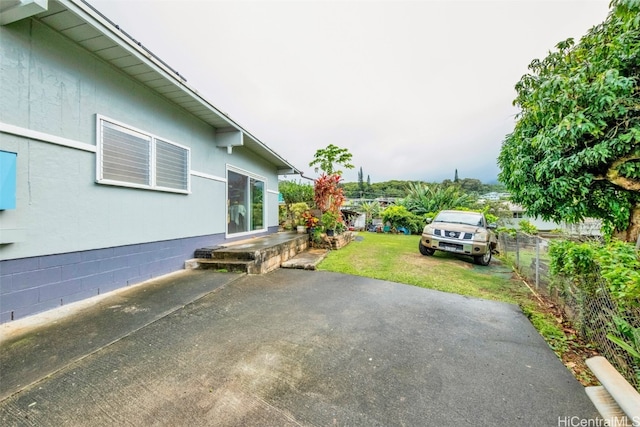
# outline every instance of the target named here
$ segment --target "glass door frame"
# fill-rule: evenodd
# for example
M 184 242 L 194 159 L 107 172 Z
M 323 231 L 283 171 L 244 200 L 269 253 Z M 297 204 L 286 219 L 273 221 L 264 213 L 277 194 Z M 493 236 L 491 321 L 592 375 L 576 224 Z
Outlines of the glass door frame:
M 267 230 L 266 222 L 267 220 L 267 181 L 265 177 L 250 172 L 227 164 L 226 169 L 226 223 L 225 232 L 227 237 L 235 237 L 263 232 Z M 261 198 L 261 203 L 255 200 L 256 197 Z M 260 217 L 253 218 L 254 214 Z

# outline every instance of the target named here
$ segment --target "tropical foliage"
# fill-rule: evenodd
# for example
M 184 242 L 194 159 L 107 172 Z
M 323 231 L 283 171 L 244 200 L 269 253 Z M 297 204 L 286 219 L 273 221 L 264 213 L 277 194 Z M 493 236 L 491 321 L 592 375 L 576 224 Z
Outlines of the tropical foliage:
M 290 209 L 292 216 L 292 225 L 298 226 L 298 225 L 302 226 L 306 225 L 305 213 L 309 211 L 309 204 L 302 202 L 298 203 L 292 203 Z
M 603 277 L 612 296 L 621 306 L 628 306 L 635 307 L 640 306 L 640 260 L 634 246 L 628 243 L 617 240 L 614 240 L 604 244 L 599 242 L 585 242 L 559 241 L 553 242 L 550 248 L 551 264 L 551 272 L 573 278 L 574 282 L 580 287 L 589 292 L 596 292 L 592 289 L 597 273 Z
M 513 103 L 521 108 L 514 131 L 506 136 L 498 160 L 501 170 L 499 177 L 511 193 L 513 201 L 524 206 L 529 214 L 549 220 L 577 223 L 587 217 L 602 218 L 605 231 L 627 241 L 636 241 L 640 227 L 640 3 L 636 0 L 612 0 L 608 18 L 601 24 L 595 26 L 576 44 L 572 38 L 558 43 L 555 50 L 542 60 L 533 60 L 529 66 L 530 71 L 516 85 L 517 97 Z
M 359 205 L 359 211 L 365 214 L 365 220 L 366 224 L 370 224 L 373 218 L 379 217 L 383 209 L 379 202 L 375 201 L 371 202 L 365 202 Z
M 351 164 L 352 154 L 346 149 L 340 148 L 330 143 L 326 148 L 317 150 L 314 156 L 314 160 L 308 165 L 312 166 L 317 165 L 323 172 L 318 178 L 314 180 L 314 201 L 316 206 L 322 213 L 321 223 L 325 229 L 329 229 L 333 230 L 344 225 L 340 208 L 344 203 L 346 199 L 340 184 L 342 171 L 337 169 L 338 164 L 349 169 L 355 167 Z
M 285 204 L 300 203 L 302 202 L 307 203 L 312 203 L 314 198 L 314 189 L 312 185 L 299 183 L 292 181 L 280 181 L 278 184 L 278 191 L 282 194 Z
M 402 198 L 406 196 L 406 191 L 409 186 L 413 184 L 432 185 L 441 185 L 445 187 L 453 185 L 457 186 L 462 190 L 471 194 L 481 194 L 491 192 L 505 192 L 505 188 L 503 184 L 498 183 L 492 184 L 483 183 L 479 184 L 480 180 L 471 178 L 465 178 L 456 183 L 450 180 L 445 180 L 440 183 L 434 182 L 398 180 L 394 180 L 372 183 L 367 181 L 362 188 L 359 182 L 346 182 L 341 184 L 347 197 L 354 198 L 367 198 L 372 199 L 381 197 L 384 198 Z
M 397 229 L 403 227 L 409 230 L 413 234 L 419 233 L 423 228 L 425 224 L 425 218 L 409 211 L 406 207 L 399 205 L 392 205 L 383 210 L 382 219 L 385 224 L 390 224 Z
M 338 147 L 330 143 L 325 149 L 318 149 L 314 155 L 314 159 L 309 164 L 309 166 L 315 166 L 322 170 L 325 175 L 342 175 L 342 171 L 337 169 L 336 166 L 341 165 L 347 169 L 351 169 L 355 167 L 351 164 L 352 154 L 346 149 Z
M 279 192 L 281 193 L 284 200 L 284 210 L 280 209 L 280 219 L 281 223 L 288 223 L 290 226 L 295 224 L 298 220 L 292 208 L 294 204 L 300 203 L 308 206 L 314 203 L 314 190 L 313 186 L 292 181 L 280 181 L 278 185 Z
M 335 174 L 329 175 L 323 174 L 315 180 L 314 191 L 314 200 L 317 207 L 323 213 L 327 211 L 336 212 L 340 212 L 340 207 L 344 203 L 345 199 L 342 189 L 339 185 L 342 176 Z
M 435 185 L 430 185 L 422 183 L 411 183 L 407 185 L 406 196 L 397 203 L 405 208 L 409 211 L 417 215 L 422 215 L 435 212 L 446 209 L 451 209 L 465 207 L 470 207 L 473 201 L 471 197 L 457 186 L 453 185 L 449 186 Z

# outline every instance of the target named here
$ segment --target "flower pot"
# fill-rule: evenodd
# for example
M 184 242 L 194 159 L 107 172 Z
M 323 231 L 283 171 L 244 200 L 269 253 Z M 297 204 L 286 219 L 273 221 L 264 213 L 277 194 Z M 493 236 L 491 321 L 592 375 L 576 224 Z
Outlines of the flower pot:
M 297 233 L 302 234 L 306 233 L 306 226 L 302 225 L 298 225 L 297 228 Z
M 327 229 L 326 232 L 327 236 L 334 236 L 334 232 L 336 232 L 332 229 Z

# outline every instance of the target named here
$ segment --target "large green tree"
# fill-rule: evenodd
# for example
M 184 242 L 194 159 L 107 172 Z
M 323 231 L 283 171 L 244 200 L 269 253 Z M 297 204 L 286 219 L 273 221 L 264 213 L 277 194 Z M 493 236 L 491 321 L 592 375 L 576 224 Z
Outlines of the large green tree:
M 337 174 L 342 176 L 342 171 L 337 169 L 338 164 L 347 169 L 351 169 L 355 166 L 351 163 L 352 155 L 347 149 L 338 147 L 330 143 L 326 148 L 318 149 L 314 155 L 314 159 L 309 164 L 309 166 L 315 166 L 323 171 L 327 175 Z
M 602 24 L 593 27 L 577 44 L 571 39 L 562 42 L 543 60 L 533 60 L 529 66 L 530 73 L 523 76 L 516 86 L 517 96 L 513 104 L 520 108 L 514 131 L 505 138 L 498 160 L 501 170 L 499 177 L 511 193 L 514 202 L 522 204 L 529 213 L 543 218 L 574 223 L 589 217 L 602 218 L 605 231 L 627 241 L 636 241 L 640 225 L 640 0 L 612 0 L 608 16 Z

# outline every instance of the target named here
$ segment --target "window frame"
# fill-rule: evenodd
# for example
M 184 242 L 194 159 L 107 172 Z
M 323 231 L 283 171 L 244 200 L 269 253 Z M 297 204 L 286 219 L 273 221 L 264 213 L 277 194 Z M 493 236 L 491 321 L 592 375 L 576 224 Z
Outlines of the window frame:
M 191 175 L 190 171 L 191 163 L 191 151 L 189 147 L 174 142 L 168 139 L 134 127 L 116 120 L 100 115 L 96 115 L 96 182 L 99 184 L 140 189 L 182 194 L 191 194 Z M 105 178 L 103 165 L 104 161 L 104 122 L 122 129 L 116 129 L 124 133 L 137 134 L 150 138 L 149 147 L 149 156 L 147 168 L 149 175 L 149 184 L 142 184 L 114 179 Z M 157 142 L 168 144 L 186 152 L 185 177 L 186 175 L 186 189 L 168 187 L 157 184 Z
M 266 195 L 268 186 L 268 182 L 266 177 L 256 174 L 235 166 L 227 164 L 225 175 L 227 182 L 226 187 L 227 213 L 226 236 L 234 237 L 264 232 L 268 230 L 267 220 L 268 216 L 267 203 L 268 203 Z M 229 228 L 229 207 L 231 202 L 231 198 L 229 192 L 229 184 L 230 180 L 229 175 L 230 171 L 246 178 L 246 184 L 244 196 L 250 203 L 247 207 L 247 220 L 248 230 L 231 232 Z M 252 180 L 262 183 L 263 190 L 262 195 L 262 227 L 257 229 L 252 229 L 252 217 L 254 209 L 253 202 L 250 198 L 252 188 L 251 183 Z

